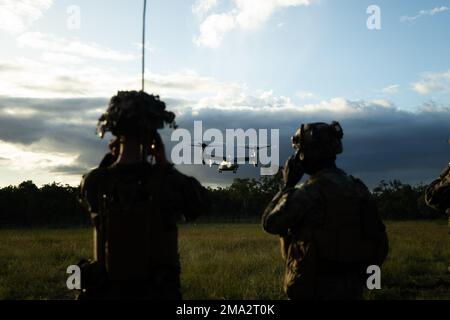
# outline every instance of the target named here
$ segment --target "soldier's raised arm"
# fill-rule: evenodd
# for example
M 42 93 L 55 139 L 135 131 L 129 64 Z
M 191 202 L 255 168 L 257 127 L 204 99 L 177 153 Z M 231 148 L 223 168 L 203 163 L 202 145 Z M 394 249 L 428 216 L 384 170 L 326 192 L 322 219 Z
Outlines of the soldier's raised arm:
M 207 189 L 202 186 L 197 179 L 183 174 L 171 166 L 169 170 L 168 179 L 166 187 L 170 191 L 171 197 L 169 205 L 177 210 L 188 222 L 196 220 L 199 216 L 208 214 L 210 203 Z
M 275 197 L 268 206 L 263 214 L 262 221 L 263 228 L 266 232 L 283 236 L 287 234 L 289 230 L 292 226 L 301 224 L 303 217 L 314 210 L 315 200 L 319 195 L 313 192 L 312 187 L 308 185 L 305 185 L 298 189 L 292 188 L 281 191 Z
M 209 209 L 208 191 L 193 177 L 188 176 L 181 173 L 174 167 L 166 157 L 165 148 L 160 135 L 158 133 L 154 133 L 154 143 L 150 148 L 150 155 L 154 157 L 156 164 L 165 174 L 163 187 L 163 194 L 165 195 L 166 201 L 163 205 L 167 210 L 174 211 L 178 216 L 179 219 L 182 215 L 187 221 L 194 221 L 198 216 L 206 214 Z
M 290 227 L 294 225 L 298 225 L 302 220 L 305 213 L 309 213 L 313 208 L 317 196 L 313 192 L 313 187 L 309 185 L 305 185 L 298 189 L 294 187 L 301 179 L 304 173 L 299 161 L 298 160 L 298 153 L 287 160 L 283 170 L 283 177 L 285 185 L 284 189 L 277 194 L 267 207 L 263 215 L 262 220 L 263 229 L 268 233 L 281 235 L 283 236 L 287 234 Z
M 83 175 L 81 183 L 79 189 L 79 201 L 84 208 L 90 213 L 92 221 L 93 219 L 94 221 L 99 211 L 99 199 L 98 194 L 99 182 L 103 175 L 103 169 L 97 168 L 84 175 Z
M 439 178 L 432 182 L 430 186 L 427 188 L 425 196 L 426 203 L 430 206 L 438 210 L 445 210 L 450 208 L 450 162 L 446 169 L 442 173 Z

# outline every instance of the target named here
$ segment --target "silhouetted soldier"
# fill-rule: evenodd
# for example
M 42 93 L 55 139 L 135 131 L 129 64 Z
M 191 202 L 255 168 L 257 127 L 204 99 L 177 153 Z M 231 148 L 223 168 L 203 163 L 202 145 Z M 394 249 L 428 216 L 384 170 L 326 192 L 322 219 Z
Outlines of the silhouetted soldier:
M 296 154 L 287 160 L 284 171 L 285 188 L 277 194 L 265 211 L 262 220 L 264 231 L 281 236 L 282 254 L 286 261 L 284 288 L 289 299 L 360 299 L 368 276 L 366 272 L 369 265 L 381 265 L 387 256 L 388 242 L 385 227 L 378 214 L 377 206 L 371 194 L 363 182 L 347 174 L 335 165 L 336 155 L 342 153 L 342 145 L 343 131 L 338 122 L 334 122 L 330 125 L 323 123 L 303 124 L 292 139 Z M 305 172 L 311 177 L 299 188 L 295 188 Z
M 450 230 L 450 162 L 446 169 L 442 173 L 439 178 L 432 182 L 428 188 L 427 188 L 425 196 L 426 202 L 429 206 L 437 210 L 446 211 L 449 215 L 449 232 Z
M 431 207 L 437 210 L 446 211 L 448 219 L 449 235 L 450 233 L 450 162 L 447 167 L 441 174 L 439 178 L 432 182 L 426 191 L 425 196 L 426 203 Z M 450 265 L 447 270 L 450 274 Z M 448 142 L 450 145 L 450 140 Z
M 110 142 L 111 153 L 104 158 L 100 166 L 83 177 L 81 188 L 81 199 L 90 212 L 95 229 L 94 238 L 94 262 L 81 264 L 82 270 L 82 282 L 87 289 L 78 298 L 93 299 L 141 298 L 148 299 L 181 299 L 180 286 L 180 265 L 178 251 L 177 221 L 182 215 L 188 220 L 193 220 L 206 209 L 205 190 L 196 179 L 181 174 L 167 161 L 163 144 L 157 130 L 163 128 L 166 123 L 175 128 L 175 114 L 165 111 L 165 105 L 158 97 L 142 92 L 120 92 L 111 99 L 109 107 L 99 120 L 98 131 L 102 138 L 106 131 L 110 131 L 117 139 Z

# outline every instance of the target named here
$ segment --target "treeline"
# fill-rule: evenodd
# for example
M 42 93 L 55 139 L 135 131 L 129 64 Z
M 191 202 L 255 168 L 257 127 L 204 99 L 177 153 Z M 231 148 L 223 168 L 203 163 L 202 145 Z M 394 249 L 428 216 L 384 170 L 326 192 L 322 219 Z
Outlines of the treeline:
M 26 181 L 17 186 L 11 186 L 0 189 L 0 227 L 28 227 L 51 226 L 59 227 L 70 226 L 85 226 L 90 225 L 89 217 L 87 213 L 78 202 L 78 188 L 56 184 L 43 185 L 40 189 L 32 181 Z M 264 177 L 259 180 L 251 179 L 235 179 L 232 185 L 224 188 L 208 189 L 211 202 L 211 212 L 206 216 L 202 217 L 201 221 L 226 221 L 230 222 L 243 221 L 258 221 L 267 204 L 279 190 L 281 185 L 281 176 L 277 175 L 273 177 Z M 426 206 L 424 199 L 425 185 L 411 186 L 395 180 L 388 182 L 382 181 L 373 191 L 381 214 L 384 219 L 433 219 L 443 217 L 443 212 L 438 212 Z
M 27 228 L 37 226 L 53 226 L 57 227 L 70 226 L 84 226 L 90 223 L 88 214 L 84 210 L 78 202 L 78 189 L 70 186 L 63 186 L 55 183 L 43 186 L 39 188 L 31 181 L 24 181 L 18 187 L 11 186 L 0 189 L 0 227 L 23 227 Z
M 281 174 L 271 177 L 263 177 L 259 180 L 251 179 L 234 179 L 233 183 L 228 187 L 222 188 L 208 188 L 211 205 L 211 211 L 209 217 L 204 217 L 200 220 L 207 221 L 227 221 L 231 222 L 251 220 L 252 221 L 259 219 L 267 205 L 281 188 L 282 186 Z
M 427 187 L 426 185 L 411 186 L 407 184 L 403 184 L 397 180 L 387 182 L 383 180 L 379 184 L 373 191 L 373 194 L 377 201 L 380 214 L 385 219 L 434 219 L 444 217 L 444 212 L 439 212 L 427 206 L 425 200 L 425 191 Z
M 230 187 L 217 189 L 210 189 L 213 206 L 211 214 L 213 218 L 235 221 L 239 221 L 243 219 L 259 219 L 262 213 L 269 202 L 278 191 L 282 185 L 281 176 L 278 175 L 272 178 L 265 177 L 258 181 L 253 179 L 235 179 L 233 183 Z M 397 180 L 387 182 L 382 180 L 377 187 L 373 189 L 372 193 L 376 199 L 380 213 L 383 219 L 398 220 L 405 220 L 409 219 L 414 220 L 435 219 L 444 217 L 444 212 L 437 211 L 427 206 L 425 202 L 424 194 L 427 186 L 422 185 L 414 186 L 404 184 Z

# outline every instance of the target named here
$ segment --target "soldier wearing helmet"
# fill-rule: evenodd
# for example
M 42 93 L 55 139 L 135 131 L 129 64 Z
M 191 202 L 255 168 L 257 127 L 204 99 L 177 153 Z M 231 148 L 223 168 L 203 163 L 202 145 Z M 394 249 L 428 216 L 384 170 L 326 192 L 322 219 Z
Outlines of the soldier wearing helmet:
M 285 261 L 284 289 L 289 299 L 361 299 L 367 277 L 366 270 L 369 265 L 381 265 L 387 256 L 388 242 L 384 224 L 379 217 L 376 204 L 371 194 L 362 181 L 347 174 L 335 166 L 336 155 L 342 153 L 343 130 L 337 121 L 330 124 L 322 123 L 313 123 L 301 126 L 291 140 L 296 153 L 287 160 L 283 173 L 285 187 L 275 197 L 265 210 L 262 219 L 263 228 L 266 232 L 280 236 L 282 253 Z M 299 188 L 295 188 L 305 173 L 309 175 L 309 179 Z
M 206 192 L 196 179 L 180 174 L 166 158 L 163 143 L 157 130 L 167 125 L 175 127 L 175 115 L 165 110 L 166 106 L 158 97 L 143 92 L 129 91 L 119 93 L 111 99 L 108 109 L 99 119 L 97 131 L 102 138 L 106 132 L 111 132 L 116 138 L 109 143 L 111 151 L 103 160 L 100 166 L 84 176 L 81 185 L 80 199 L 90 212 L 94 227 L 94 261 L 81 262 L 83 292 L 79 295 L 79 299 L 116 299 L 120 298 L 167 299 L 181 299 L 180 286 L 180 265 L 178 252 L 177 221 L 182 217 L 189 221 L 193 220 L 207 208 Z
M 425 200 L 428 206 L 446 213 L 448 218 L 448 223 L 449 233 L 450 235 L 450 162 L 445 170 L 441 173 L 440 177 L 432 182 L 427 189 L 425 193 Z M 447 270 L 450 274 L 450 265 Z M 449 145 L 450 144 L 450 140 L 448 140 Z

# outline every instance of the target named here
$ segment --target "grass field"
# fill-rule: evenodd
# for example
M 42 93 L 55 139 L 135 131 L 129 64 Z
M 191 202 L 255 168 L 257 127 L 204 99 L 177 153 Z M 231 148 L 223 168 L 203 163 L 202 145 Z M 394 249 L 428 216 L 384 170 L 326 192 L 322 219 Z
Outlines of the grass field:
M 260 226 L 255 224 L 205 224 L 180 227 L 180 251 L 182 262 L 182 283 L 184 299 L 285 299 L 281 288 L 283 269 L 283 264 L 280 256 L 278 239 L 262 232 Z M 82 258 L 91 257 L 91 231 L 84 229 L 66 229 L 64 230 L 0 230 L 0 299 L 72 299 L 75 295 L 65 287 L 67 266 L 75 264 Z M 366 293 L 366 299 L 450 299 L 450 274 L 445 273 L 450 261 L 450 242 L 445 221 L 431 222 L 391 222 L 387 223 L 391 246 L 390 254 L 382 272 L 382 290 L 374 291 Z

